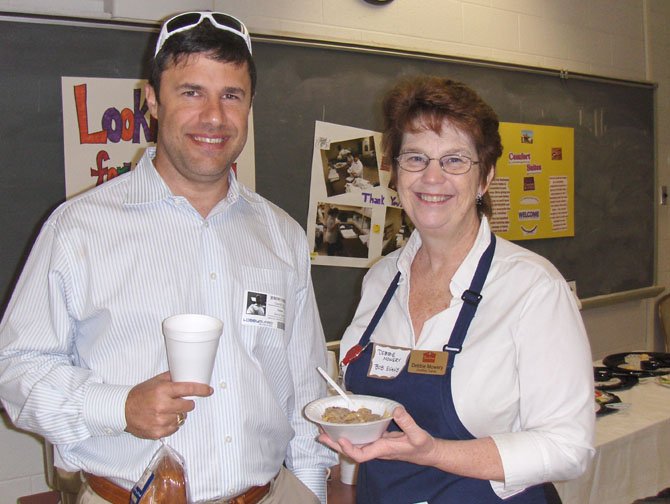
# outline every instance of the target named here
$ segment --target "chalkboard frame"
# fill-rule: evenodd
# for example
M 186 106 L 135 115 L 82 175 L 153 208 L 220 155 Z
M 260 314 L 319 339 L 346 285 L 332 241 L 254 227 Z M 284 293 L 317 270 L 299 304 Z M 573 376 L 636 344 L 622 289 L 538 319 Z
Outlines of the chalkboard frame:
M 555 258 L 555 249 L 570 249 L 565 243 L 595 232 L 592 223 L 587 229 L 576 220 L 576 237 L 519 243 L 551 259 L 569 280 L 576 280 L 581 297 L 622 299 L 629 292 L 635 298 L 655 295 L 656 262 L 655 147 L 654 107 L 656 83 L 619 79 L 526 66 L 353 44 L 264 35 L 252 35 L 259 79 L 254 111 L 257 191 L 276 203 L 306 227 L 314 122 L 318 120 L 375 130 L 380 128 L 379 104 L 384 90 L 398 76 L 414 72 L 474 75 L 481 79 L 460 79 L 472 85 L 498 110 L 501 121 L 571 126 L 562 113 L 547 106 L 539 120 L 534 115 L 544 108 L 535 87 L 544 85 L 548 93 L 567 92 L 579 86 L 591 89 L 595 100 L 605 95 L 607 106 L 624 102 L 621 96 L 635 95 L 642 113 L 632 112 L 617 141 L 628 149 L 621 155 L 618 148 L 609 150 L 633 168 L 636 203 L 620 213 L 610 212 L 617 202 L 589 202 L 600 189 L 584 193 L 589 173 L 576 158 L 576 217 L 588 202 L 600 213 L 603 223 L 628 216 L 624 224 L 631 237 L 618 237 L 616 228 L 599 230 L 612 238 L 591 250 L 589 245 Z M 146 64 L 159 24 L 0 13 L 0 26 L 14 26 L 15 32 L 0 36 L 0 81 L 9 92 L 3 99 L 8 108 L 4 121 L 12 121 L 12 129 L 0 126 L 0 156 L 16 162 L 0 174 L 0 229 L 9 239 L 1 254 L 0 284 L 3 288 L 2 312 L 40 224 L 51 210 L 64 199 L 62 136 L 60 86 L 53 90 L 53 65 L 63 65 L 62 75 L 84 75 L 92 77 L 146 77 Z M 315 290 L 328 340 L 339 339 L 357 304 L 364 269 L 315 266 L 313 272 Z M 608 255 L 622 243 L 612 271 L 617 282 L 610 285 L 589 278 L 590 269 L 607 268 Z M 600 136 L 586 139 L 587 129 L 575 130 L 576 149 L 598 147 Z M 44 36 L 22 41 L 18 22 L 37 29 Z M 596 111 L 585 110 L 587 127 L 597 131 L 601 119 Z M 36 135 L 28 147 L 21 145 L 21 133 L 31 131 Z M 643 146 L 625 144 L 631 133 L 639 140 L 641 130 Z M 625 277 L 627 259 L 635 271 L 641 272 L 634 278 Z M 31 92 L 39 99 L 37 104 L 18 98 Z M 66 50 L 70 42 L 69 53 L 52 58 L 52 50 Z M 362 86 L 361 96 L 353 96 L 350 85 Z M 26 70 L 25 74 L 12 78 L 13 67 Z M 580 269 L 570 265 L 577 260 L 588 263 Z M 625 198 L 624 190 L 617 186 L 615 197 Z M 18 50 L 21 44 L 32 44 L 32 50 Z M 98 58 L 87 58 L 89 51 L 97 51 Z M 510 103 L 494 103 L 500 95 Z M 615 175 L 620 185 L 626 172 Z M 597 198 L 608 198 L 604 187 Z M 59 30 L 63 37 L 46 37 Z M 594 176 L 596 184 L 606 178 L 601 175 Z M 79 64 L 86 72 L 71 70 Z M 610 113 L 609 107 L 602 106 L 602 114 Z M 513 82 L 507 90 L 504 78 Z M 599 158 L 589 158 L 589 163 L 597 163 Z

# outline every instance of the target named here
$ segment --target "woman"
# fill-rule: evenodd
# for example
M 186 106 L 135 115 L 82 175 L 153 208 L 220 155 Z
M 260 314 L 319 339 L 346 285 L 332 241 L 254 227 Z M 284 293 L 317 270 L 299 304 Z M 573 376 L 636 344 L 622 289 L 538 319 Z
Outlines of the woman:
M 320 441 L 360 462 L 357 502 L 440 503 L 546 503 L 544 482 L 575 478 L 584 471 L 593 453 L 594 410 L 592 364 L 588 340 L 576 304 L 564 279 L 546 259 L 492 234 L 487 218 L 491 213 L 491 201 L 487 191 L 502 150 L 496 114 L 476 93 L 463 84 L 435 77 L 421 77 L 397 85 L 384 99 L 384 154 L 393 160 L 393 175 L 403 207 L 416 228 L 405 246 L 378 261 L 364 279 L 362 298 L 354 318 L 341 341 L 346 387 L 355 393 L 391 397 L 405 406 L 394 411 L 395 429 L 370 445 L 358 446 L 321 434 Z
M 325 225 L 324 241 L 327 245 L 327 255 L 331 256 L 340 254 L 341 241 L 339 227 L 340 223 L 338 219 L 339 213 L 339 209 L 335 207 L 331 207 L 328 212 Z

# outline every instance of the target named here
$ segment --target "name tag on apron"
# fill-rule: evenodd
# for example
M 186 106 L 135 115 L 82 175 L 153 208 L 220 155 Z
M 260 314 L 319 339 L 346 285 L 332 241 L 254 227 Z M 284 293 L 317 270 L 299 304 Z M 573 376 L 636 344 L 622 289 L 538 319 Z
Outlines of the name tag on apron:
M 447 369 L 448 357 L 448 353 L 441 351 L 432 351 L 412 350 L 409 359 L 408 372 L 411 373 L 433 375 L 445 375 Z
M 404 368 L 411 350 L 406 348 L 386 346 L 374 343 L 371 354 L 370 365 L 367 376 L 372 378 L 385 379 L 392 379 L 397 377 Z

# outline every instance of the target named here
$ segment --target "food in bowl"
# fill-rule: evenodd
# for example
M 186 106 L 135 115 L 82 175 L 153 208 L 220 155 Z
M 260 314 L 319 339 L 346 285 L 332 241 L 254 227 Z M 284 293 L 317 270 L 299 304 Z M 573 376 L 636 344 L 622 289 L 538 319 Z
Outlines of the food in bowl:
M 330 396 L 310 402 L 305 408 L 304 413 L 308 420 L 319 425 L 330 438 L 336 441 L 343 438 L 348 440 L 355 445 L 367 444 L 379 439 L 387 429 L 392 419 L 393 410 L 402 404 L 395 401 L 380 397 L 353 394 L 349 396 L 354 408 L 341 396 Z M 368 408 L 372 415 L 378 415 L 380 419 L 363 421 L 356 423 L 341 423 L 325 420 L 323 416 L 329 407 L 345 408 L 350 411 L 357 411 L 362 408 Z
M 372 412 L 369 408 L 362 407 L 357 409 L 355 412 L 345 407 L 331 406 L 326 409 L 322 416 L 323 420 L 328 422 L 349 424 L 356 423 L 361 423 L 379 420 L 383 418 L 383 416 Z M 389 415 L 385 412 L 387 416 Z

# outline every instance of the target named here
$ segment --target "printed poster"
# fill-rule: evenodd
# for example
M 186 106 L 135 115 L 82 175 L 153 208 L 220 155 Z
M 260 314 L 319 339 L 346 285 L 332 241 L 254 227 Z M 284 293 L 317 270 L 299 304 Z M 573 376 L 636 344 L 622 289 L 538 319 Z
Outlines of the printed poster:
M 381 158 L 381 133 L 352 127 L 317 121 L 315 127 L 307 232 L 313 264 L 334 266 L 369 267 L 379 258 L 403 246 L 414 229 L 403 211 L 391 179 L 390 163 Z
M 317 121 L 315 129 L 310 197 L 307 230 L 313 265 L 369 267 L 379 258 L 404 245 L 413 230 L 413 225 L 403 210 L 392 182 L 390 162 L 380 157 L 381 133 L 347 126 Z M 573 128 L 511 123 L 499 123 L 504 151 L 497 165 L 496 175 L 489 189 L 493 204 L 492 230 L 498 235 L 510 240 L 522 240 L 574 236 L 574 132 Z
M 493 203 L 492 232 L 510 241 L 574 236 L 574 128 L 512 123 L 499 123 L 504 151 L 497 165 L 496 175 L 489 189 Z
M 146 80 L 113 78 L 61 77 L 62 92 L 66 197 L 69 198 L 92 187 L 99 185 L 134 168 L 147 146 L 154 145 L 158 125 L 149 113 L 144 91 Z M 249 117 L 249 134 L 246 146 L 234 166 L 241 182 L 252 189 L 255 187 L 253 116 Z

